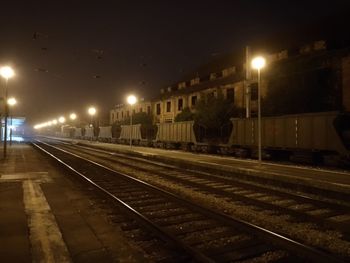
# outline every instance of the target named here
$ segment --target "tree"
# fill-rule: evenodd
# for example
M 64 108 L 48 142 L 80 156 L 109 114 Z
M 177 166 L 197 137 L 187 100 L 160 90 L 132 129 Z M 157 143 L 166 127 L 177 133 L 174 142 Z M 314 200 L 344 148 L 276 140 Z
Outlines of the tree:
M 185 107 L 182 111 L 181 113 L 177 114 L 174 120 L 175 122 L 188 121 L 194 120 L 194 116 L 195 114 L 191 111 L 189 107 Z
M 323 57 L 317 58 L 302 59 L 293 63 L 280 64 L 269 69 L 266 73 L 266 78 L 268 81 L 268 87 L 266 97 L 262 101 L 262 112 L 264 116 L 272 115 L 295 114 L 309 112 L 313 112 L 337 110 L 341 110 L 340 86 L 337 74 L 337 70 L 332 66 L 327 65 L 335 63 Z
M 194 118 L 196 126 L 195 131 L 196 135 L 199 140 L 205 140 L 214 142 L 218 143 L 217 140 L 224 144 L 232 130 L 232 124 L 229 118 L 241 116 L 244 110 L 235 107 L 231 100 L 224 99 L 222 95 L 221 95 L 216 98 L 213 96 L 209 97 L 205 100 L 200 100 L 197 105 L 194 114 Z
M 210 129 L 220 128 L 230 122 L 230 118 L 240 116 L 242 110 L 234 106 L 232 102 L 228 100 L 223 98 L 223 96 L 218 96 L 217 98 L 213 97 L 209 97 L 205 100 L 200 100 L 197 105 L 195 111 L 194 115 L 194 119 L 198 125 L 202 125 Z

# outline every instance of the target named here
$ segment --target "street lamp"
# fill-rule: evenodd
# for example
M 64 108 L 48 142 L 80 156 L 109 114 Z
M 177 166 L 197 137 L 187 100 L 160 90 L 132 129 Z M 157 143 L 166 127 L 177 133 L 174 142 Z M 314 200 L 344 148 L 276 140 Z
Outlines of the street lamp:
M 137 99 L 136 96 L 132 95 L 130 95 L 127 97 L 127 101 L 130 106 L 131 106 L 130 109 L 130 130 L 131 128 L 130 135 L 130 147 L 132 147 L 132 135 L 133 131 L 132 124 L 132 106 L 137 103 Z
M 256 57 L 252 60 L 251 65 L 253 69 L 257 70 L 258 74 L 258 155 L 259 165 L 261 165 L 262 159 L 262 140 L 261 135 L 262 131 L 261 122 L 261 72 L 260 72 L 263 67 L 265 66 L 266 62 L 265 58 L 261 56 L 257 56 L 259 57 Z
M 96 113 L 96 109 L 95 107 L 91 107 L 88 109 L 88 113 L 91 117 L 91 123 L 92 131 L 91 140 L 92 142 L 92 138 L 94 134 L 94 128 L 93 121 L 93 117 Z
M 8 105 L 6 102 L 7 102 L 8 92 L 7 88 L 8 84 L 8 80 L 14 76 L 14 72 L 11 67 L 7 66 L 5 66 L 0 68 L 0 74 L 6 81 L 5 88 L 5 126 L 4 139 L 3 156 L 4 160 L 6 158 L 7 148 L 7 127 L 8 109 Z
M 60 124 L 61 122 L 63 124 L 65 121 L 65 117 L 61 116 L 61 118 L 60 116 L 58 120 Z
M 17 102 L 15 98 L 12 97 L 8 99 L 7 102 L 9 106 L 12 106 L 16 104 Z
M 71 113 L 70 116 L 70 118 L 73 122 L 77 117 L 77 115 L 75 113 Z
M 7 104 L 11 107 L 15 105 L 17 102 L 15 98 L 12 97 L 7 100 Z M 12 134 L 13 130 L 12 121 L 12 116 L 13 115 L 9 114 L 11 116 L 10 119 L 10 145 L 12 145 Z

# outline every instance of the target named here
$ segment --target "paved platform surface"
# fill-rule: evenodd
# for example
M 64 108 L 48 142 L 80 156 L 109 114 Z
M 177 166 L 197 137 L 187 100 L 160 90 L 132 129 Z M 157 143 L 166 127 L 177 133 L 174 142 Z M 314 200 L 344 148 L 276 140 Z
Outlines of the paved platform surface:
M 189 152 L 173 150 L 166 150 L 157 148 L 133 146 L 116 144 L 98 142 L 94 141 L 77 140 L 65 139 L 68 141 L 73 141 L 73 143 L 78 143 L 111 151 L 127 153 L 143 156 L 157 160 L 165 160 L 174 163 L 187 166 L 191 168 L 200 167 L 206 169 L 213 169 L 219 171 L 234 173 L 241 173 L 249 175 L 275 179 L 288 182 L 317 187 L 322 189 L 335 191 L 350 194 L 350 171 L 302 166 L 298 165 L 288 165 L 269 162 L 264 162 L 260 165 L 256 160 L 241 159 L 232 157 L 215 155 L 193 153 Z
M 98 207 L 94 206 L 81 185 L 79 186 L 68 178 L 63 169 L 58 169 L 47 158 L 32 147 L 26 144 L 15 144 L 8 148 L 8 158 L 0 161 L 0 262 L 142 262 L 146 261 L 140 251 L 135 247 L 129 244 L 123 237 L 120 229 L 110 224 Z

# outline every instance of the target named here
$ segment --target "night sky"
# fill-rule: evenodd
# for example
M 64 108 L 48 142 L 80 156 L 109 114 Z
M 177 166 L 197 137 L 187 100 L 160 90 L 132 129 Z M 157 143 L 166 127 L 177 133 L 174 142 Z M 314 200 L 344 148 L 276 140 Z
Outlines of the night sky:
M 289 46 L 322 38 L 324 33 L 340 35 L 349 35 L 350 20 L 346 16 L 350 9 L 349 1 L 233 1 L 90 1 L 54 1 L 37 2 L 33 3 L 16 1 L 1 3 L 0 32 L 0 65 L 10 64 L 16 72 L 16 77 L 9 81 L 9 94 L 15 96 L 19 103 L 14 113 L 28 118 L 29 123 L 46 121 L 74 111 L 81 116 L 86 116 L 86 108 L 90 105 L 96 105 L 100 112 L 107 113 L 115 104 L 123 103 L 127 93 L 134 92 L 141 97 L 149 98 L 156 96 L 161 88 L 177 81 L 200 65 L 209 61 L 217 56 L 236 50 L 242 50 L 246 44 L 265 50 L 282 49 Z

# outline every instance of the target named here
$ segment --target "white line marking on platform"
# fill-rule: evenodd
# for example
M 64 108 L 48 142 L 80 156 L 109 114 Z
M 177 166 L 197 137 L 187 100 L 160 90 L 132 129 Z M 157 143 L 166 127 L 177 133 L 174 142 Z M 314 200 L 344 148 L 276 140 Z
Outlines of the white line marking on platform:
M 40 183 L 49 181 L 47 172 L 40 172 L 24 173 L 5 175 L 1 175 L 1 181 L 23 181 L 22 188 L 23 186 L 23 198 L 25 210 L 27 217 L 30 234 L 31 249 L 33 262 L 72 262 L 67 248 L 63 240 L 62 235 L 57 224 L 54 216 L 51 211 L 50 207 L 40 186 Z

